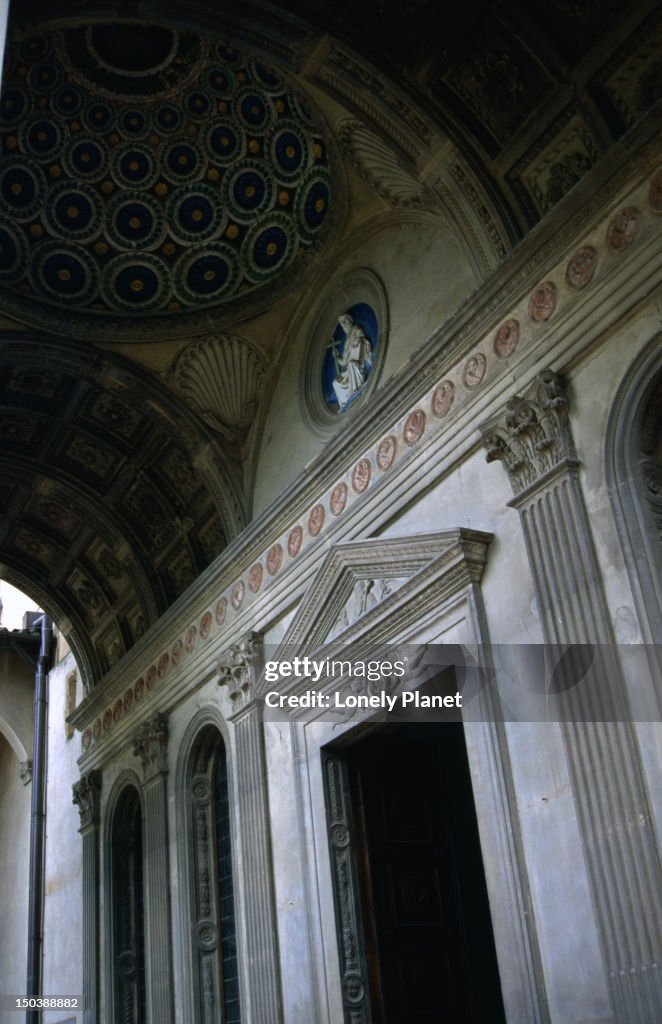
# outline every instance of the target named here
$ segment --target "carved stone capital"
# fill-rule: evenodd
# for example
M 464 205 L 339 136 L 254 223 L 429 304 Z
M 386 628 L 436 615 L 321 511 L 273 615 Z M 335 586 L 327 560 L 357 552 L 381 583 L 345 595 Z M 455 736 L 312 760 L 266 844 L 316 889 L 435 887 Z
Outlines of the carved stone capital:
M 21 780 L 24 786 L 26 786 L 32 782 L 32 775 L 33 763 L 31 759 L 19 763 L 19 772 Z
M 483 444 L 487 451 L 487 462 L 498 460 L 504 464 L 515 495 L 518 495 L 555 468 L 565 464 L 576 465 L 577 461 L 570 423 L 565 381 L 562 376 L 549 369 L 543 371 L 521 395 L 510 397 L 502 414 L 480 427 Z
M 261 673 L 263 661 L 263 638 L 261 633 L 249 632 L 227 650 L 217 664 L 217 683 L 228 687 L 228 691 L 236 712 L 244 708 L 253 700 L 258 679 Z
M 145 782 L 159 774 L 167 772 L 167 758 L 169 733 L 168 716 L 163 713 L 157 713 L 140 727 L 134 737 L 134 754 L 141 760 Z
M 99 811 L 102 774 L 100 770 L 93 770 L 81 776 L 80 780 L 72 785 L 72 799 L 74 804 L 78 806 L 80 818 L 80 831 L 99 824 Z

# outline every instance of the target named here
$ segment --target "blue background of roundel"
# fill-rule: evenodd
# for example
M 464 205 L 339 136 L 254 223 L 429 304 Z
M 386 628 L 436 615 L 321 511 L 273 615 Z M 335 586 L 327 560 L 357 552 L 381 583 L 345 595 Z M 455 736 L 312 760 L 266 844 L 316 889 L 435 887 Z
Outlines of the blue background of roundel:
M 375 361 L 378 337 L 378 326 L 376 314 L 370 305 L 366 303 L 358 303 L 345 310 L 340 315 L 347 313 L 351 316 L 355 324 L 360 323 L 371 343 L 373 366 Z M 331 350 L 326 349 L 322 369 L 322 391 L 325 402 L 335 413 L 338 409 L 338 403 L 332 386 L 336 376 L 335 366 Z M 336 321 L 333 339 L 344 341 L 344 331 Z M 331 338 L 323 340 L 324 346 L 330 342 Z M 349 406 L 354 399 L 351 399 L 345 409 Z M 372 367 L 368 374 L 372 372 Z M 358 397 L 359 393 L 353 397 Z

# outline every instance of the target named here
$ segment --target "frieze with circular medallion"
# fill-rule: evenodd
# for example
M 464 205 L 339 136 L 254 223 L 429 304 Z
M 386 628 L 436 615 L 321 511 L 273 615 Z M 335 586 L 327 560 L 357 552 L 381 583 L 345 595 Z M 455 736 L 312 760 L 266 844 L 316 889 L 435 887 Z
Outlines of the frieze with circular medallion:
M 539 285 L 532 294 L 529 303 L 529 315 L 531 320 L 537 323 L 546 322 L 552 315 L 556 307 L 557 299 L 557 290 L 554 282 L 546 281 Z
M 482 382 L 485 375 L 487 365 L 485 355 L 481 352 L 472 355 L 466 362 L 464 366 L 462 379 L 465 387 L 470 390 L 477 388 Z
M 283 555 L 283 548 L 278 542 L 269 549 L 266 559 L 266 565 L 269 575 L 274 576 L 279 570 L 282 563 Z
M 569 286 L 576 290 L 580 290 L 587 286 L 592 280 L 596 270 L 597 264 L 597 251 L 591 246 L 585 246 L 573 255 L 569 261 L 566 268 L 566 280 Z
M 224 624 L 227 614 L 228 603 L 227 598 L 223 597 L 217 601 L 215 608 L 215 615 L 216 621 L 219 626 Z
M 408 446 L 412 446 L 418 442 L 425 431 L 426 423 L 425 411 L 416 408 L 406 419 L 403 429 L 403 437 L 405 442 Z
M 626 207 L 613 217 L 607 229 L 607 243 L 614 252 L 621 252 L 628 248 L 634 240 L 638 232 L 640 220 L 640 214 L 638 209 L 634 207 Z
M 389 435 L 380 441 L 376 454 L 376 461 L 380 470 L 384 472 L 390 468 L 394 461 L 397 450 L 397 438 L 393 435 Z
M 365 492 L 369 485 L 371 477 L 371 465 L 368 459 L 363 458 L 359 460 L 353 468 L 351 480 L 354 491 L 359 494 Z
M 340 515 L 344 509 L 347 501 L 348 491 L 347 484 L 344 482 L 340 482 L 331 492 L 329 505 L 331 511 L 334 516 Z
M 231 593 L 231 603 L 236 612 L 240 609 L 243 603 L 245 595 L 245 584 L 241 580 L 234 583 Z
M 325 519 L 325 512 L 324 507 L 320 504 L 316 504 L 309 514 L 307 528 L 310 536 L 315 537 L 320 533 Z
M 495 355 L 499 358 L 503 359 L 507 358 L 513 354 L 518 346 L 520 335 L 520 329 L 519 322 L 515 319 L 509 319 L 499 326 L 494 336 L 493 343 L 493 348 Z
M 263 578 L 263 568 L 261 563 L 255 563 L 250 569 L 248 575 L 248 584 L 249 588 L 252 593 L 257 593 L 261 586 Z
M 295 525 L 289 533 L 287 543 L 288 554 L 291 558 L 295 558 L 301 549 L 303 538 L 303 529 L 301 525 Z

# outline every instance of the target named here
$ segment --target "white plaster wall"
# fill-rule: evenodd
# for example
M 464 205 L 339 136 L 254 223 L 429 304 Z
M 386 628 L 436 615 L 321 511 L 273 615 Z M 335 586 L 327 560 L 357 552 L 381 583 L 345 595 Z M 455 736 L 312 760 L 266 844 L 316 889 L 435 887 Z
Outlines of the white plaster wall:
M 70 654 L 49 673 L 49 705 L 48 728 L 46 863 L 44 918 L 44 959 L 43 994 L 49 996 L 82 994 L 82 839 L 78 832 L 80 821 L 78 810 L 72 801 L 72 785 L 79 777 L 76 761 L 80 753 L 80 733 L 68 740 L 65 733 L 66 678 L 76 667 Z M 58 1010 L 43 1013 L 44 1024 L 49 1024 L 69 1018 L 82 1021 L 82 1013 Z M 77 700 L 83 696 L 79 679 Z
M 385 287 L 389 307 L 390 331 L 387 353 L 381 372 L 382 383 L 400 369 L 438 326 L 450 316 L 476 284 L 473 272 L 457 241 L 440 223 L 428 217 L 393 223 L 391 219 L 363 227 L 346 242 L 346 258 L 319 292 L 319 301 L 312 304 L 309 296 L 294 318 L 284 346 L 287 353 L 273 396 L 263 433 L 255 482 L 254 513 L 258 513 L 291 482 L 299 476 L 307 463 L 326 448 L 332 437 L 323 438 L 313 430 L 302 414 L 299 394 L 302 383 L 302 369 L 312 340 L 311 333 L 317 315 L 340 280 L 356 269 L 367 268 L 376 274 Z
M 0 995 L 22 995 L 26 991 L 28 888 L 31 786 L 24 786 L 19 775 L 19 761 L 4 736 L 0 732 Z M 16 1024 L 21 1014 L 0 1011 L 0 1024 Z

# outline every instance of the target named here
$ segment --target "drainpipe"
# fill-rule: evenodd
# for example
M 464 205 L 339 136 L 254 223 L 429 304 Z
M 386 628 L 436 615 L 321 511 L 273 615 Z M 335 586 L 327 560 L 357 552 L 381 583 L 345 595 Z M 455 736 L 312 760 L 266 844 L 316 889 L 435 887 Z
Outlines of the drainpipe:
M 41 625 L 41 645 L 35 668 L 33 755 L 29 881 L 27 992 L 28 997 L 41 995 L 44 892 L 44 861 L 46 818 L 46 758 L 48 691 L 48 673 L 51 666 L 53 636 L 51 618 L 44 613 L 33 625 Z M 26 1024 L 40 1024 L 41 1011 L 28 1009 L 26 1013 Z

